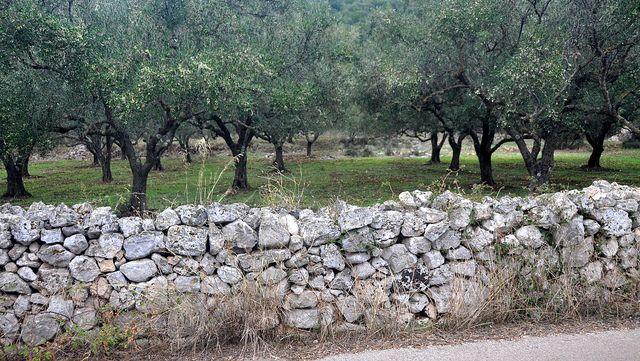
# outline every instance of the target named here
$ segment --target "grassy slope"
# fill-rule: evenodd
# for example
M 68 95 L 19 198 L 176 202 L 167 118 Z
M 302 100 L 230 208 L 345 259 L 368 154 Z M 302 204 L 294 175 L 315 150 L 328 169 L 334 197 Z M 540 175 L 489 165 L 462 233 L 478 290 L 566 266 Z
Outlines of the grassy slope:
M 304 205 L 314 207 L 325 205 L 338 197 L 354 204 L 367 205 L 391 199 L 401 191 L 419 189 L 441 190 L 447 188 L 467 193 L 474 197 L 488 194 L 495 195 L 497 191 L 473 188 L 473 184 L 479 179 L 476 158 L 465 154 L 462 159 L 463 170 L 457 175 L 447 175 L 446 165 L 427 165 L 425 158 L 343 158 L 335 160 L 289 160 L 288 165 L 292 172 L 288 176 L 304 183 Z M 14 202 L 23 205 L 36 201 L 54 204 L 64 202 L 69 204 L 90 201 L 96 204 L 113 205 L 126 199 L 130 178 L 126 162 L 117 160 L 113 163 L 114 183 L 106 185 L 99 182 L 100 174 L 98 168 L 90 168 L 86 162 L 72 161 L 62 161 L 35 163 L 30 169 L 34 177 L 26 181 L 26 186 L 34 198 Z M 150 208 L 158 209 L 169 205 L 195 201 L 203 198 L 207 201 L 220 199 L 230 182 L 233 174 L 232 165 L 223 172 L 229 158 L 216 157 L 186 165 L 179 159 L 167 159 L 163 161 L 165 172 L 152 172 L 149 185 Z M 585 187 L 597 178 L 640 186 L 640 150 L 612 150 L 605 153 L 602 164 L 610 170 L 603 172 L 586 172 L 579 167 L 586 162 L 589 153 L 579 152 L 557 152 L 557 163 L 550 190 Z M 523 167 L 520 155 L 516 153 L 498 153 L 494 159 L 495 177 L 501 187 L 499 194 L 526 195 L 527 174 Z M 269 173 L 269 162 L 266 158 L 250 158 L 249 173 L 252 191 L 225 198 L 225 202 L 241 201 L 256 205 L 266 203 L 259 191 L 273 175 Z M 0 169 L 0 191 L 5 189 L 5 174 Z M 214 188 L 215 179 L 222 173 L 220 180 Z

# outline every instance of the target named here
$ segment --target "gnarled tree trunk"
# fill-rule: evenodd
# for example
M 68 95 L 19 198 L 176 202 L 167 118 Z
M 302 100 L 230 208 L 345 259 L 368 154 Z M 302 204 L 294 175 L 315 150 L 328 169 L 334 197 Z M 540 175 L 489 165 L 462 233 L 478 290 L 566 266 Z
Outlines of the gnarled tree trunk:
M 127 155 L 123 148 L 121 146 L 120 148 L 121 152 L 120 157 L 121 160 L 127 160 Z
M 449 134 L 448 141 L 449 139 L 449 144 L 452 149 L 452 158 L 449 166 L 449 170 L 456 171 L 460 170 L 460 159 L 462 148 L 463 142 L 467 135 L 465 134 L 459 134 L 457 140 L 454 134 Z
M 432 150 L 431 155 L 430 164 L 441 164 L 441 150 L 447 138 L 447 134 L 444 133 L 443 137 L 439 142 L 438 132 L 432 132 L 430 136 L 431 148 Z
M 312 158 L 312 149 L 313 143 L 307 141 L 306 146 L 306 156 L 310 158 L 311 156 Z
M 164 168 L 161 161 L 161 157 L 158 157 L 154 163 L 154 165 L 153 169 L 157 171 L 164 171 Z
M 112 151 L 113 140 L 112 140 L 111 136 L 107 136 L 104 152 L 100 160 L 101 169 L 102 173 L 102 183 L 111 183 L 113 180 L 113 178 L 111 169 Z
M 31 177 L 30 170 L 29 171 L 30 159 L 30 154 L 23 158 L 22 165 L 22 171 L 23 177 L 27 178 Z
M 80 141 L 93 156 L 93 160 L 92 167 L 100 167 L 101 171 L 101 179 L 102 183 L 109 183 L 113 181 L 112 171 L 111 170 L 112 150 L 114 142 L 114 137 L 110 134 L 104 134 L 104 132 L 109 132 L 109 130 L 98 129 L 91 133 L 80 137 Z
M 601 158 L 604 151 L 604 144 L 607 135 L 611 130 L 615 121 L 615 120 L 611 118 L 604 121 L 598 128 L 595 132 L 585 132 L 585 138 L 592 148 L 592 151 L 585 167 L 587 169 L 601 169 Z
M 7 187 L 5 192 L 2 197 L 5 198 L 26 198 L 31 197 L 31 193 L 27 192 L 24 183 L 24 176 L 22 166 L 23 159 L 20 156 L 16 159 L 10 156 L 3 157 L 3 162 L 7 175 Z
M 137 213 L 141 213 L 147 210 L 147 189 L 148 177 L 151 167 L 143 166 L 132 170 L 132 187 L 128 207 L 129 213 L 133 214 Z
M 247 155 L 246 151 L 242 151 L 234 152 L 235 163 L 235 167 L 234 178 L 232 184 L 232 189 L 237 190 L 248 190 L 249 188 L 248 178 L 247 171 Z
M 275 153 L 275 158 L 273 163 L 273 167 L 279 172 L 284 172 L 287 170 L 284 163 L 283 149 L 283 145 L 279 144 L 280 145 L 274 145 Z
M 320 134 L 318 133 L 311 133 L 314 135 L 311 135 L 308 133 L 305 134 L 306 142 L 306 156 L 308 157 L 312 157 L 312 147 L 317 140 L 318 140 Z
M 492 186 L 492 187 L 496 185 L 496 183 L 493 177 L 492 164 L 492 153 L 482 149 L 476 153 L 479 163 L 480 173 L 481 179 L 481 183 L 485 185 Z
M 534 138 L 534 144 L 530 150 L 524 138 L 520 132 L 512 128 L 506 128 L 508 132 L 518 147 L 523 159 L 526 168 L 531 178 L 529 186 L 530 190 L 537 190 L 542 186 L 548 183 L 550 179 L 552 171 L 555 165 L 555 161 L 554 156 L 560 134 L 551 132 L 544 138 L 544 144 L 542 144 L 543 139 L 539 138 Z
M 482 132 L 479 138 L 473 130 L 470 134 L 473 140 L 474 148 L 479 163 L 480 175 L 480 183 L 486 185 L 493 187 L 497 186 L 493 176 L 492 163 L 492 156 L 499 146 L 493 147 L 493 143 L 495 138 L 495 128 L 492 121 L 488 119 L 482 119 Z
M 596 142 L 594 143 L 589 142 L 592 147 L 592 151 L 589 158 L 585 168 L 590 169 L 601 169 L 601 158 L 604 151 L 604 147 L 603 143 Z
M 113 112 L 109 105 L 103 99 L 104 113 L 106 118 L 112 128 L 111 133 L 126 154 L 132 174 L 132 187 L 129 202 L 121 207 L 120 210 L 123 215 L 141 214 L 147 211 L 147 187 L 148 177 L 151 170 L 157 163 L 160 157 L 166 150 L 173 140 L 177 129 L 181 123 L 193 117 L 193 113 L 189 110 L 176 116 L 171 108 L 161 101 L 159 102 L 164 111 L 163 121 L 156 132 L 148 135 L 145 140 L 146 145 L 145 158 L 143 163 L 134 146 L 129 134 L 126 129 L 121 127 L 119 123 L 115 121 Z
M 248 115 L 243 121 L 234 121 L 226 122 L 216 114 L 210 114 L 209 119 L 204 119 L 200 118 L 203 127 L 212 131 L 223 139 L 234 157 L 235 167 L 234 177 L 230 190 L 236 191 L 239 190 L 248 190 L 249 188 L 247 169 L 248 148 L 255 134 L 253 129 L 251 128 L 253 119 Z M 238 137 L 235 141 L 230 128 L 232 125 L 235 129 L 235 133 Z
M 192 163 L 191 149 L 190 142 L 191 135 L 189 134 L 183 134 L 177 137 L 180 148 L 185 152 L 185 161 L 188 165 Z
M 102 180 L 103 183 L 110 183 L 113 181 L 113 177 L 111 169 L 111 157 L 108 158 L 110 159 L 107 159 L 101 164 Z

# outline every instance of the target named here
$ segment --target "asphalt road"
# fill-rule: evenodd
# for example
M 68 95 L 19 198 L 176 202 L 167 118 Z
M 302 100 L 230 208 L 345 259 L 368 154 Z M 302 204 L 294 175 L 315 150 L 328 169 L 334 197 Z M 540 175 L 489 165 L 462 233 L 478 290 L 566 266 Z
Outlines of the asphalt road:
M 478 361 L 488 360 L 495 361 L 522 361 L 526 360 L 547 361 L 555 360 L 572 361 L 640 361 L 640 328 L 631 330 L 620 330 L 574 335 L 552 335 L 541 337 L 526 337 L 516 340 L 471 342 L 455 345 L 429 347 L 424 349 L 413 348 L 393 349 L 378 351 L 367 351 L 362 353 L 337 355 L 321 359 L 323 361 L 385 361 L 390 360 L 413 361 L 426 361 L 430 360 L 445 361 L 465 361 L 469 360 Z

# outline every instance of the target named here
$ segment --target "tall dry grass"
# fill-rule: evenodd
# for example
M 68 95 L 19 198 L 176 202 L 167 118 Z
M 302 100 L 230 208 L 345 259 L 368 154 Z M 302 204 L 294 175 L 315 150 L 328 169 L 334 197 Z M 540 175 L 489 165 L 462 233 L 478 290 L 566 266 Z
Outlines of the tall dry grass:
M 161 341 L 169 350 L 178 354 L 203 350 L 219 349 L 229 345 L 236 345 L 248 353 L 257 353 L 276 337 L 282 310 L 282 301 L 275 289 L 249 281 L 234 286 L 233 293 L 212 295 L 181 293 L 170 293 L 155 300 L 147 300 L 152 304 L 146 305 L 152 311 L 131 319 L 126 327 L 133 328 L 156 344 Z
M 511 260 L 501 260 L 491 265 L 484 279 L 461 280 L 457 279 L 452 283 L 453 295 L 448 313 L 438 322 L 441 328 L 460 330 L 474 328 L 485 325 L 510 323 L 522 321 L 533 322 L 558 322 L 572 319 L 579 320 L 586 317 L 631 317 L 640 315 L 640 297 L 638 284 L 616 289 L 608 289 L 602 285 L 585 285 L 578 275 L 567 273 L 544 271 L 539 271 L 534 274 L 523 274 L 523 263 Z
M 260 188 L 260 192 L 262 203 L 266 206 L 274 208 L 283 208 L 290 211 L 294 210 L 301 209 L 304 201 L 306 184 L 301 168 L 297 174 L 289 173 L 274 173 L 263 177 L 267 183 Z
M 165 203 L 169 204 L 173 207 L 180 205 L 179 203 L 196 204 L 207 205 L 216 202 L 222 202 L 226 196 L 230 194 L 228 190 L 225 192 L 220 192 L 220 185 L 222 178 L 233 166 L 239 160 L 235 157 L 230 158 L 222 167 L 218 172 L 212 172 L 207 169 L 207 165 L 215 145 L 210 142 L 206 139 L 199 139 L 195 144 L 193 148 L 198 156 L 198 173 L 194 184 L 193 180 L 189 175 L 185 175 L 184 187 L 182 200 L 178 201 L 179 196 L 174 199 L 164 199 Z

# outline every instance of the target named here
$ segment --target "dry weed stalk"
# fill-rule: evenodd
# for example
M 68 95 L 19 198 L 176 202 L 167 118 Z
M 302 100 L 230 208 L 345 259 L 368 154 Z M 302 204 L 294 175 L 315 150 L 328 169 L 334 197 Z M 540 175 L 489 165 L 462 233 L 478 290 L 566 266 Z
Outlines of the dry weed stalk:
M 416 326 L 404 317 L 408 315 L 407 306 L 391 296 L 390 291 L 392 282 L 390 278 L 364 281 L 356 280 L 352 293 L 356 301 L 355 307 L 359 309 L 362 314 L 361 319 L 361 324 L 357 325 L 349 324 L 340 321 L 327 325 L 323 325 L 318 336 L 323 341 L 338 340 L 342 341 L 349 340 L 377 340 L 381 338 L 390 339 L 400 337 L 411 330 Z
M 246 281 L 234 287 L 232 293 L 209 296 L 202 294 L 186 294 L 176 293 L 170 294 L 159 303 L 157 312 L 149 313 L 138 319 L 139 327 L 159 341 L 165 342 L 170 349 L 176 352 L 189 350 L 193 351 L 219 348 L 230 345 L 241 345 L 243 351 L 256 353 L 262 350 L 269 342 L 274 340 L 281 315 L 282 302 L 274 290 L 256 283 Z
M 300 209 L 303 203 L 306 183 L 300 168 L 298 175 L 289 175 L 281 173 L 277 173 L 264 177 L 266 184 L 261 187 L 260 192 L 263 203 L 269 207 L 280 208 L 284 208 L 290 211 Z
M 213 145 L 205 139 L 203 139 L 195 144 L 195 151 L 199 154 L 200 162 L 195 188 L 195 195 L 193 201 L 196 204 L 210 204 L 214 202 L 220 202 L 226 197 L 227 193 L 225 193 L 219 196 L 216 196 L 216 191 L 224 174 L 228 171 L 230 167 L 238 161 L 237 157 L 234 157 L 224 164 L 223 168 L 219 172 L 215 173 L 207 172 L 206 169 L 207 162 L 212 151 Z M 190 194 L 189 188 L 190 182 L 186 181 L 185 184 L 185 188 L 184 192 L 187 203 L 189 202 Z
M 638 285 L 620 289 L 611 290 L 600 284 L 587 286 L 576 274 L 552 272 L 548 270 L 538 270 L 532 273 L 523 272 L 523 265 L 510 259 L 497 261 L 491 266 L 484 279 L 456 279 L 452 285 L 452 298 L 449 311 L 439 324 L 443 328 L 458 330 L 469 329 L 489 324 L 508 323 L 518 321 L 541 321 L 556 322 L 568 319 L 579 319 L 589 316 L 637 316 L 640 312 L 640 304 L 638 300 Z

